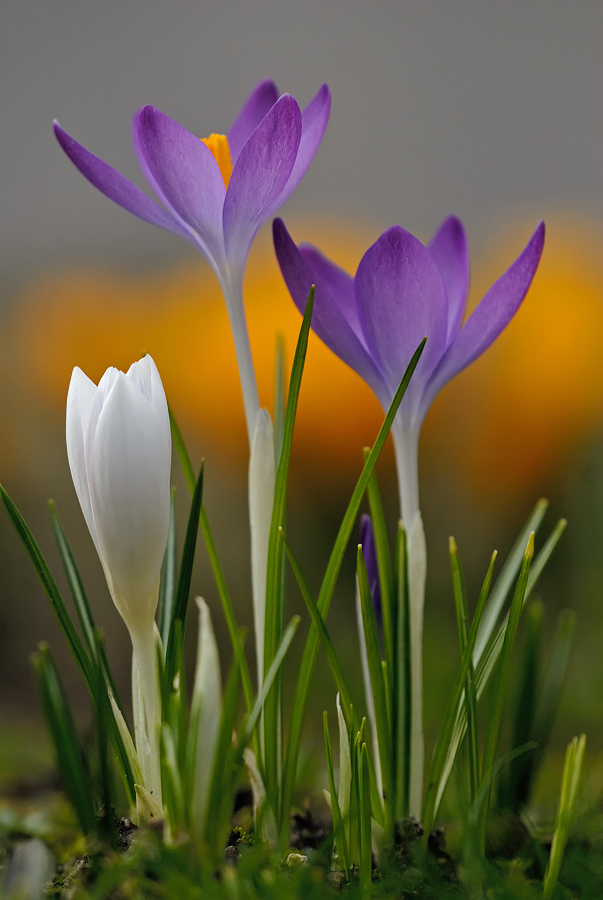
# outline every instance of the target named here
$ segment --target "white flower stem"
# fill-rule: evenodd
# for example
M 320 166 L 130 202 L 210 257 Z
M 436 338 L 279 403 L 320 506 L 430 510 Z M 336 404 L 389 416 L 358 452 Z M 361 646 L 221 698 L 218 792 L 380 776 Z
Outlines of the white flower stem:
M 157 659 L 156 628 L 155 621 L 151 620 L 129 630 L 133 646 L 132 667 L 132 691 L 136 748 L 145 787 L 160 807 L 162 804 L 162 797 L 160 767 L 160 727 L 161 723 L 160 700 Z
M 411 748 L 409 812 L 420 821 L 422 808 L 424 757 L 423 710 L 423 623 L 426 569 L 426 551 L 424 530 L 419 505 L 418 474 L 418 454 L 419 428 L 405 429 L 397 416 L 392 429 L 398 475 L 402 520 L 407 534 L 408 572 L 410 609 L 411 667 L 412 688 L 411 693 Z
M 356 580 L 356 615 L 360 649 L 361 665 L 363 678 L 367 716 L 370 725 L 376 781 L 379 797 L 383 799 L 383 786 L 378 735 L 376 723 L 373 694 L 368 659 L 358 582 Z
M 230 270 L 226 276 L 219 279 L 226 303 L 234 344 L 243 396 L 249 443 L 251 448 L 254 436 L 257 418 L 260 408 L 257 383 L 250 345 L 243 298 L 243 271 Z
M 274 436 L 272 421 L 268 412 L 260 409 L 257 383 L 250 345 L 243 298 L 243 269 L 230 269 L 226 276 L 220 278 L 229 316 L 235 347 L 243 396 L 250 449 L 249 482 L 249 514 L 250 520 L 252 588 L 258 680 L 258 691 L 263 681 L 266 578 L 269 533 L 274 499 L 275 479 Z
M 274 499 L 275 481 L 274 432 L 272 421 L 267 410 L 261 409 L 257 416 L 255 433 L 251 445 L 249 469 L 249 509 L 251 544 L 251 564 L 254 622 L 257 668 L 257 682 L 259 691 L 263 682 L 265 617 L 268 549 Z

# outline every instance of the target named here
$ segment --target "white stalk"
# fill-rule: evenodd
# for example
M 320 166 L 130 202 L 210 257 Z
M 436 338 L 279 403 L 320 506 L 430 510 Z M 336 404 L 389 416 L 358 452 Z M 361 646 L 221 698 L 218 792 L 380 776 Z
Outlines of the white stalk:
M 373 748 L 373 755 L 376 779 L 379 797 L 383 799 L 383 788 L 381 767 L 372 688 L 368 660 L 358 583 L 356 581 L 356 612 L 361 661 L 367 711 L 367 716 L 370 725 Z
M 271 418 L 267 410 L 261 409 L 258 414 L 251 448 L 249 470 L 249 513 L 250 521 L 252 592 L 257 666 L 258 691 L 263 683 L 266 587 L 268 548 L 274 498 L 275 484 L 274 431 Z
M 133 648 L 132 665 L 132 690 L 136 749 L 145 788 L 161 808 L 162 798 L 160 766 L 160 729 L 161 723 L 160 694 L 157 659 L 156 628 L 154 620 L 139 624 L 130 630 Z
M 197 597 L 196 601 L 199 609 L 199 626 L 196 669 L 191 709 L 191 727 L 195 729 L 195 750 L 191 808 L 192 812 L 192 838 L 197 841 L 202 839 L 206 825 L 207 806 L 211 784 L 216 749 L 222 716 L 222 692 L 219 656 L 209 608 L 203 599 Z
M 426 568 L 426 550 L 424 530 L 419 505 L 418 472 L 418 446 L 420 427 L 405 429 L 397 416 L 392 429 L 399 485 L 402 520 L 406 531 L 407 539 L 411 653 L 411 751 L 409 812 L 420 821 L 422 809 L 424 766 L 423 700 L 423 626 Z
M 256 756 L 251 748 L 247 747 L 244 751 L 243 756 L 247 769 L 253 796 L 254 818 L 257 832 L 262 840 L 268 841 L 273 849 L 278 846 L 278 833 L 274 814 L 269 804 L 265 787 L 257 762 Z
M 249 443 L 251 448 L 255 432 L 257 416 L 260 410 L 259 397 L 255 372 L 250 345 L 243 298 L 243 271 L 229 269 L 225 275 L 218 274 L 228 313 L 235 349 L 243 397 Z

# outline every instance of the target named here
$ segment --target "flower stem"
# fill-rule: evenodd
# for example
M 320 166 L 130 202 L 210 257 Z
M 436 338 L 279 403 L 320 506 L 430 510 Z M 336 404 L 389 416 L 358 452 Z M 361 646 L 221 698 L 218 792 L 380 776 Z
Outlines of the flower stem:
M 220 279 L 221 287 L 224 295 L 234 342 L 243 396 L 249 444 L 251 448 L 254 437 L 258 413 L 260 409 L 258 389 L 250 345 L 243 298 L 243 272 L 230 270 L 226 276 Z
M 419 505 L 418 474 L 418 450 L 419 428 L 404 428 L 398 416 L 392 428 L 399 485 L 402 520 L 407 534 L 410 613 L 411 695 L 411 749 L 409 813 L 420 820 L 422 808 L 424 755 L 423 712 L 423 623 L 426 571 L 426 551 L 424 530 Z
M 258 412 L 255 432 L 251 446 L 249 469 L 249 515 L 250 523 L 252 591 L 257 667 L 258 691 L 262 686 L 264 671 L 264 643 L 266 608 L 266 594 L 268 551 L 275 490 L 274 430 L 271 418 L 267 410 L 263 409 Z
M 160 730 L 161 720 L 156 641 L 156 626 L 153 620 L 129 631 L 133 645 L 132 668 L 132 691 L 136 748 L 145 787 L 161 807 L 162 801 L 160 766 Z

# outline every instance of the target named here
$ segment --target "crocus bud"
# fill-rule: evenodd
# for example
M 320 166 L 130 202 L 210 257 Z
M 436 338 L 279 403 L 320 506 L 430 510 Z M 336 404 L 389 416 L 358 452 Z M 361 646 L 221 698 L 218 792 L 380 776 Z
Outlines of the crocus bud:
M 379 576 L 376 546 L 373 524 L 371 518 L 368 514 L 362 514 L 360 528 L 360 540 L 366 565 L 373 608 L 381 647 L 383 642 L 383 620 L 381 590 Z
M 111 595 L 131 634 L 152 623 L 157 605 L 159 576 L 167 540 L 170 504 L 171 437 L 167 404 L 159 374 L 151 357 L 147 355 L 124 373 L 112 367 L 106 370 L 97 387 L 77 366 L 73 371 L 67 402 L 67 452 L 74 484 L 87 524 L 101 560 Z

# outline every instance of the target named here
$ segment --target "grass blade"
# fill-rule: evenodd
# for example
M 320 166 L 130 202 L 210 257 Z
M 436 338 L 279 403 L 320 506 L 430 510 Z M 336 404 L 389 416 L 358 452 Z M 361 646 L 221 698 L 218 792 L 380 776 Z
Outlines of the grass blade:
M 492 589 L 489 602 L 484 614 L 475 650 L 475 663 L 477 664 L 493 634 L 507 597 L 516 579 L 522 565 L 526 545 L 531 532 L 537 532 L 548 507 L 548 501 L 540 498 L 518 536 L 508 556 Z
M 280 532 L 285 523 L 288 478 L 295 422 L 309 335 L 314 299 L 314 290 L 312 286 L 306 305 L 295 352 L 290 379 L 281 450 L 276 476 L 274 502 L 269 538 L 267 568 L 264 644 L 264 673 L 266 674 L 274 658 L 281 636 L 284 612 L 283 545 L 280 539 Z M 264 774 L 266 789 L 274 810 L 278 810 L 280 771 L 282 763 L 282 702 L 281 679 L 277 674 L 274 690 L 267 696 L 263 714 L 264 736 Z
M 510 609 L 498 666 L 498 670 L 493 686 L 492 698 L 485 737 L 482 764 L 482 779 L 490 778 L 494 768 L 496 752 L 502 719 L 504 699 L 511 662 L 511 658 L 521 614 L 525 599 L 530 566 L 534 553 L 534 531 L 529 537 L 522 566 Z M 483 852 L 485 846 L 485 833 L 489 802 L 485 800 L 480 823 L 479 846 Z
M 575 612 L 566 609 L 560 614 L 553 645 L 551 659 L 545 675 L 536 711 L 532 737 L 537 743 L 537 747 L 533 755 L 529 757 L 531 768 L 527 778 L 526 793 L 526 803 L 529 798 L 532 785 L 542 761 L 549 741 L 561 695 L 572 650 L 576 619 Z
M 526 609 L 526 632 L 521 651 L 521 660 L 518 682 L 513 692 L 517 699 L 513 724 L 511 747 L 521 746 L 534 738 L 536 708 L 538 695 L 538 684 L 541 658 L 542 630 L 544 609 L 541 600 L 536 600 L 529 603 Z M 533 767 L 533 753 L 525 754 L 513 761 L 499 781 L 497 804 L 499 808 L 509 809 L 518 814 L 527 802 Z
M 329 633 L 292 549 L 283 534 L 282 538 L 285 550 L 302 596 L 314 624 L 318 631 L 337 689 L 339 693 L 345 714 L 349 721 L 352 721 L 352 703 L 351 694 L 344 674 Z
M 229 819 L 233 809 L 234 789 L 233 766 L 234 762 L 233 737 L 239 699 L 240 677 L 240 669 L 235 660 L 229 672 L 223 697 L 223 708 L 210 785 L 206 823 L 206 841 L 221 862 L 223 858 L 222 852 Z M 222 816 L 222 810 L 226 810 L 226 814 Z
M 357 551 L 357 575 L 361 606 L 363 626 L 372 691 L 383 785 L 383 796 L 380 800 L 384 807 L 384 816 L 386 824 L 386 840 L 392 840 L 394 818 L 392 806 L 393 786 L 392 744 L 391 743 L 392 729 L 386 701 L 386 689 L 380 651 L 379 640 L 372 602 L 367 570 L 360 544 Z
M 359 814 L 360 857 L 359 876 L 363 900 L 370 896 L 372 881 L 372 838 L 371 815 L 371 800 L 369 770 L 368 749 L 366 743 L 362 742 L 358 748 L 359 753 L 358 766 L 359 796 Z
M 340 527 L 327 567 L 317 602 L 322 618 L 326 618 L 343 559 L 365 491 L 411 377 L 421 356 L 425 343 L 424 339 L 412 357 L 358 481 Z M 282 793 L 281 840 L 284 845 L 288 839 L 288 819 L 295 780 L 303 725 L 311 680 L 320 641 L 318 631 L 312 626 L 307 639 L 300 668 L 293 705 L 293 713 L 288 737 Z
M 332 751 L 328 723 L 328 716 L 327 711 L 324 711 L 323 718 L 325 745 L 331 803 L 331 810 L 333 821 L 333 825 L 335 849 L 335 855 L 347 877 L 348 869 L 348 855 L 344 824 L 335 782 Z
M 50 500 L 48 504 L 53 529 L 80 624 L 88 652 L 91 658 L 95 658 L 96 647 L 95 634 L 95 624 L 79 572 L 76 566 L 72 551 L 57 513 L 54 501 Z
M 170 691 L 177 671 L 177 662 L 181 657 L 186 625 L 186 615 L 188 607 L 202 500 L 203 484 L 203 462 L 196 482 L 188 521 L 172 614 L 169 626 L 168 639 L 165 656 L 164 686 L 166 693 Z
M 457 722 L 457 715 L 466 682 L 468 672 L 472 662 L 479 627 L 487 601 L 496 557 L 494 552 L 481 590 L 477 608 L 472 621 L 460 667 L 434 751 L 430 769 L 424 807 L 423 823 L 426 835 L 431 834 L 439 804 L 449 773 L 450 752 L 451 744 L 455 737 L 455 726 Z M 453 761 L 460 740 L 454 748 Z
M 565 849 L 575 814 L 575 807 L 581 774 L 586 742 L 586 737 L 583 733 L 579 739 L 575 736 L 567 749 L 562 779 L 562 785 L 555 829 L 549 862 L 545 873 L 544 880 L 543 900 L 551 900 L 560 871 Z
M 201 506 L 199 528 L 203 538 L 225 618 L 234 654 L 240 669 L 243 689 L 247 710 L 251 710 L 253 703 L 253 689 L 249 669 L 229 592 L 205 508 Z M 193 466 L 177 422 L 171 408 L 169 412 L 172 437 L 189 491 L 193 495 L 196 483 Z M 256 754 L 259 749 L 259 741 L 256 747 Z
M 44 712 L 51 733 L 57 756 L 57 766 L 68 797 L 75 811 L 80 827 L 86 836 L 98 835 L 97 804 L 91 790 L 92 781 L 86 764 L 82 746 L 76 731 L 56 666 L 47 645 L 41 644 L 38 652 L 33 658 L 33 664 L 39 681 Z
M 285 347 L 283 334 L 279 333 L 276 339 L 276 352 L 274 382 L 274 428 L 275 450 L 275 463 L 278 468 L 284 436 L 285 419 L 287 399 L 286 392 L 285 365 Z
M 474 652 L 475 678 L 478 702 L 488 683 L 501 651 L 508 617 L 508 613 L 497 629 L 493 630 L 484 642 L 481 653 Z M 447 759 L 444 767 L 436 802 L 436 810 L 439 805 L 459 747 L 465 733 L 467 723 L 464 704 L 461 704 L 458 710 L 453 735 L 450 742 Z M 566 526 L 565 520 L 560 520 L 531 565 L 526 592 L 526 599 L 536 586 L 538 578 L 556 546 Z M 546 501 L 539 501 L 528 523 L 535 521 L 534 516 L 540 516 L 541 506 Z M 501 583 L 499 577 L 497 584 Z M 516 542 L 513 553 L 517 546 Z
M 41 582 L 45 592 L 65 637 L 90 691 L 93 695 L 92 670 L 90 660 L 72 621 L 56 583 L 33 535 L 14 503 L 4 488 L 0 484 L 0 496 L 20 539 Z
M 479 743 L 477 713 L 477 697 L 473 664 L 471 660 L 468 670 L 465 688 L 465 704 L 467 724 L 469 776 L 469 795 L 472 804 L 474 802 L 480 782 Z M 456 544 L 454 538 L 450 537 L 450 556 L 461 658 L 465 651 L 467 639 L 468 606 L 463 574 Z
M 246 745 L 249 740 L 261 713 L 267 696 L 272 686 L 274 680 L 301 620 L 297 615 L 292 617 L 284 632 L 271 665 L 267 672 L 260 692 L 259 692 L 251 712 L 248 717 L 243 732 L 242 744 Z
M 175 513 L 175 489 L 172 488 L 170 500 L 170 513 L 168 535 L 162 570 L 159 603 L 159 629 L 162 641 L 163 647 L 167 649 L 169 637 L 170 624 L 174 615 L 174 606 L 176 594 L 177 572 L 176 528 Z

